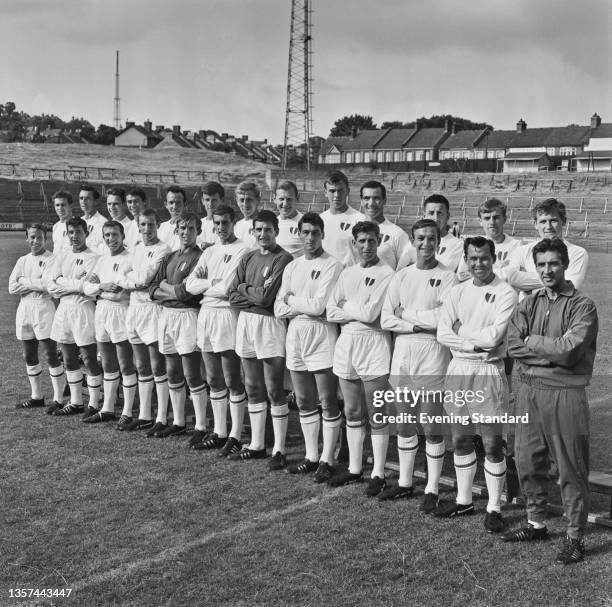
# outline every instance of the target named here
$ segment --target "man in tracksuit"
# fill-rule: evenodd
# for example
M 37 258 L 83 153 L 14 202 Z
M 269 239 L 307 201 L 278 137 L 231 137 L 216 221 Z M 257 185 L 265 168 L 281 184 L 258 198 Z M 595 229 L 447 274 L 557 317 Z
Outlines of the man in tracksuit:
M 549 455 L 558 465 L 563 506 L 569 523 L 566 537 L 556 559 L 560 564 L 570 564 L 584 559 L 583 536 L 588 514 L 589 434 L 589 412 L 585 389 L 592 375 L 598 328 L 597 312 L 593 301 L 581 294 L 565 276 L 569 263 L 568 247 L 560 239 L 544 239 L 533 247 L 534 262 L 544 288 L 528 296 L 519 305 L 508 329 L 508 352 L 516 361 L 521 382 L 518 396 L 517 415 L 528 415 L 528 421 L 516 424 L 516 454 L 520 483 L 526 498 L 528 526 L 505 533 L 502 540 L 518 542 L 547 539 L 545 520 L 548 487 Z

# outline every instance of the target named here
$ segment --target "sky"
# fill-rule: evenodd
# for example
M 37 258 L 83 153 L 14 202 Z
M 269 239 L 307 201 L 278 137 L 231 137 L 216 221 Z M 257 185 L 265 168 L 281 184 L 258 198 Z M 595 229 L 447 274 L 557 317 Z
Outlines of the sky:
M 339 0 L 313 0 L 313 114 L 313 134 L 327 136 L 336 119 L 354 112 L 373 116 L 376 125 L 389 120 L 410 121 L 423 115 L 450 114 L 493 125 L 497 129 L 512 129 L 520 117 L 531 127 L 587 124 L 595 111 L 607 122 L 612 122 L 612 2 L 608 0 Z M 11 101 L 28 114 L 53 113 L 64 119 L 81 115 L 94 124 L 113 124 L 115 50 L 120 50 L 121 122 L 151 120 L 154 125 L 177 125 L 190 130 L 209 129 L 281 144 L 284 136 L 291 0 L 0 0 L 0 102 Z

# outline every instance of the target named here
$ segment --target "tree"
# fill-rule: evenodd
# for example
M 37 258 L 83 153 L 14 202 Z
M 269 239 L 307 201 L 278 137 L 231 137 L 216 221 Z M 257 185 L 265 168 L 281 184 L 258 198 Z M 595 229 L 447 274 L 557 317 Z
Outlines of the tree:
M 104 145 L 114 145 L 115 137 L 117 136 L 118 132 L 114 127 L 102 124 L 100 124 L 97 130 L 93 139 L 93 143 Z
M 376 124 L 374 124 L 372 116 L 368 116 L 355 114 L 349 116 L 345 116 L 336 120 L 333 127 L 330 132 L 330 136 L 350 136 L 353 129 L 362 130 L 366 130 L 377 129 Z
M 407 124 L 400 121 L 387 121 L 382 123 L 380 128 L 382 129 L 395 128 L 410 128 Z

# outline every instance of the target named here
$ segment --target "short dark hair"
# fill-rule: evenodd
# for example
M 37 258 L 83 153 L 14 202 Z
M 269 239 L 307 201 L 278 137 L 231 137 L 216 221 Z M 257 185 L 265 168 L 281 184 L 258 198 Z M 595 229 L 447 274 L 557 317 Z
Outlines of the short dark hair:
M 507 216 L 507 206 L 500 200 L 496 198 L 490 198 L 481 203 L 477 211 L 479 219 L 482 213 L 493 212 L 491 211 L 500 210 L 505 220 Z
M 233 223 L 235 220 L 236 214 L 234 208 L 228 205 L 221 204 L 217 206 L 212 213 L 213 216 L 217 215 L 218 216 L 228 215 Z
M 124 189 L 122 188 L 114 187 L 109 189 L 106 191 L 106 195 L 107 199 L 111 195 L 119 197 L 124 205 L 126 202 L 126 193 Z
M 69 205 L 71 205 L 74 203 L 74 199 L 72 195 L 69 191 L 61 189 L 60 189 L 53 194 L 51 199 L 54 200 L 59 198 L 60 199 L 66 199 Z
M 223 186 L 219 183 L 215 181 L 209 181 L 202 186 L 202 195 L 214 196 L 215 194 L 219 194 L 220 198 L 224 200 L 225 194 L 225 190 Z
M 187 201 L 187 198 L 186 191 L 181 187 L 177 185 L 171 185 L 166 189 L 165 196 L 166 198 L 169 193 L 180 194 L 182 195 L 183 201 L 186 205 Z
M 493 241 L 483 236 L 475 236 L 473 237 L 468 237 L 464 240 L 464 244 L 463 248 L 464 252 L 464 256 L 467 260 L 468 249 L 470 245 L 477 248 L 485 248 L 487 245 L 491 253 L 492 258 L 495 259 L 495 245 Z
M 552 251 L 560 254 L 563 265 L 569 266 L 569 256 L 567 246 L 562 240 L 557 238 L 553 239 L 545 238 L 537 243 L 534 247 L 532 251 L 534 263 L 537 265 L 537 254 Z
M 375 189 L 377 188 L 381 190 L 382 197 L 386 202 L 386 188 L 381 182 L 373 180 L 369 180 L 363 184 L 360 188 L 360 197 L 363 198 L 363 190 L 367 188 L 370 189 Z
M 298 222 L 298 228 L 301 232 L 302 228 L 302 225 L 306 223 L 309 224 L 319 226 L 322 232 L 324 232 L 324 221 L 318 213 L 312 212 L 307 212 L 302 216 Z
M 236 186 L 235 191 L 235 195 L 239 192 L 243 192 L 245 193 L 252 192 L 255 197 L 260 201 L 261 195 L 260 188 L 255 182 L 251 181 L 242 181 Z
M 202 229 L 202 221 L 200 217 L 195 213 L 188 211 L 182 213 L 178 219 L 176 223 L 176 227 L 178 227 L 180 223 L 187 223 L 193 220 L 196 222 L 197 233 L 200 234 Z
M 549 198 L 535 204 L 532 210 L 532 216 L 535 222 L 539 214 L 545 214 L 556 213 L 560 218 L 564 226 L 567 221 L 567 217 L 565 204 L 555 198 Z
M 275 191 L 279 190 L 290 191 L 292 190 L 296 198 L 299 198 L 299 193 L 296 185 L 294 182 L 287 180 L 283 180 L 276 185 Z
M 344 183 L 349 188 L 349 182 L 347 177 L 342 171 L 338 170 L 334 170 L 327 174 L 324 183 L 324 188 L 326 188 L 328 184 L 333 184 Z
M 102 232 L 104 235 L 104 230 L 108 228 L 119 228 L 119 230 L 122 236 L 125 237 L 125 232 L 124 227 L 120 222 L 113 220 L 108 220 L 103 224 L 102 228 Z
M 365 232 L 370 233 L 374 233 L 378 239 L 380 236 L 380 229 L 378 224 L 373 222 L 367 221 L 360 221 L 353 226 L 352 231 L 353 238 L 356 239 L 358 234 Z
M 100 198 L 100 194 L 99 192 L 94 186 L 85 184 L 81 184 L 79 187 L 79 192 L 82 191 L 88 191 L 92 192 L 93 198 L 94 200 L 98 200 Z
M 416 230 L 422 229 L 427 227 L 431 227 L 436 229 L 437 237 L 439 243 L 441 238 L 441 234 L 440 229 L 438 225 L 435 221 L 431 219 L 424 218 L 418 220 L 412 225 L 411 230 L 412 237 L 414 240 L 414 234 Z
M 141 200 L 146 201 L 147 199 L 147 195 L 144 189 L 139 187 L 135 187 L 130 189 L 127 193 L 127 195 L 134 196 L 141 198 Z
M 26 236 L 27 236 L 29 229 L 41 230 L 46 237 L 47 231 L 47 230 L 46 226 L 42 223 L 30 223 L 25 225 L 25 232 Z
M 429 203 L 443 204 L 446 208 L 447 211 L 450 215 L 450 205 L 448 199 L 444 196 L 440 194 L 432 194 L 424 200 L 423 205 L 423 209 Z
M 155 218 L 157 226 L 161 225 L 160 224 L 160 218 L 158 214 L 154 209 L 150 208 L 146 208 L 140 213 L 140 217 L 148 217 L 152 216 Z
M 87 224 L 83 218 L 79 217 L 73 217 L 66 222 L 66 229 L 71 226 L 74 228 L 80 227 L 84 231 L 87 236 L 88 232 L 88 228 Z
M 275 231 L 278 232 L 279 228 L 279 223 L 276 214 L 269 210 L 260 210 L 253 218 L 253 228 L 256 221 L 270 223 L 274 226 Z

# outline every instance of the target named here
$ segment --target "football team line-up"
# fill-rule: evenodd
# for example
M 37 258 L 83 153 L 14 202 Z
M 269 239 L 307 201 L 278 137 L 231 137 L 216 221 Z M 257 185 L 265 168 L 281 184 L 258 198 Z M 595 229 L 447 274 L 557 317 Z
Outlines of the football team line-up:
M 545 522 L 550 463 L 556 463 L 568 529 L 555 560 L 564 564 L 582 561 L 588 508 L 589 416 L 585 389 L 593 372 L 598 324 L 596 305 L 580 291 L 587 270 L 588 252 L 562 238 L 567 213 L 562 202 L 552 198 L 535 204 L 532 217 L 540 240 L 526 244 L 505 234 L 506 206 L 495 198 L 483 202 L 478 212 L 484 235 L 462 239 L 451 233 L 449 200 L 437 193 L 424 200 L 423 214 L 408 234 L 385 217 L 386 190 L 382 182 L 368 181 L 359 188 L 363 214 L 348 205 L 349 183 L 343 172 L 333 171 L 323 183 L 330 208 L 321 214 L 297 212 L 298 191 L 291 181 L 280 182 L 274 191 L 278 215 L 261 207 L 258 185 L 243 181 L 234 192 L 242 217 L 238 222 L 221 185 L 212 181 L 203 187 L 204 218 L 186 211 L 186 194 L 178 185 L 167 188 L 165 204 L 171 219 L 162 224 L 141 190 L 107 189 L 108 220 L 95 210 L 99 193 L 89 185 L 78 192 L 83 218 L 73 218 L 73 195 L 63 190 L 52 195 L 59 221 L 53 226 L 53 253 L 45 249 L 45 226 L 31 224 L 26 231 L 30 253 L 18 260 L 9 280 L 9 292 L 20 297 L 16 320 L 16 336 L 22 341 L 31 395 L 19 408 L 44 407 L 38 344 L 46 354 L 54 395 L 45 411 L 57 417 L 80 414 L 88 424 L 112 421 L 120 382 L 125 404 L 116 429 L 162 438 L 186 434 L 185 405 L 187 385 L 195 413 L 195 429 L 188 442 L 191 449 L 212 450 L 236 462 L 267 458 L 264 439 L 268 409 L 272 418 L 274 443 L 268 469 L 283 470 L 335 487 L 363 481 L 363 446 L 369 426 L 374 464 L 364 493 L 382 500 L 413 498 L 413 471 L 421 430 L 425 434 L 427 478 L 420 509 L 447 519 L 474 514 L 472 487 L 477 465 L 473 436 L 476 429 L 485 448 L 484 471 L 488 496 L 483 528 L 509 542 L 526 542 L 548 538 Z M 527 524 L 507 531 L 500 510 L 507 469 L 517 477 L 526 502 Z M 285 385 L 288 368 L 306 449 L 303 461 L 287 465 L 285 443 L 289 411 Z M 453 502 L 437 498 L 445 451 L 443 419 L 449 419 L 458 494 Z M 387 484 L 384 472 L 391 422 L 398 435 L 399 483 Z M 251 439 L 247 446 L 240 443 L 245 413 L 250 417 Z M 441 394 L 483 394 L 479 399 L 441 399 Z M 348 460 L 348 470 L 336 464 L 334 457 L 341 433 L 344 438 L 338 459 Z M 419 397 L 388 399 L 380 395 L 401 394 L 407 386 Z M 214 430 L 207 432 L 207 401 L 211 402 Z M 510 414 L 529 423 L 502 424 Z M 83 404 L 83 367 L 90 401 Z M 514 363 L 520 383 L 509 388 Z M 133 414 L 136 391 L 140 395 L 138 416 Z M 157 415 L 152 417 L 152 395 L 156 391 Z M 62 403 L 67 380 L 70 400 Z

